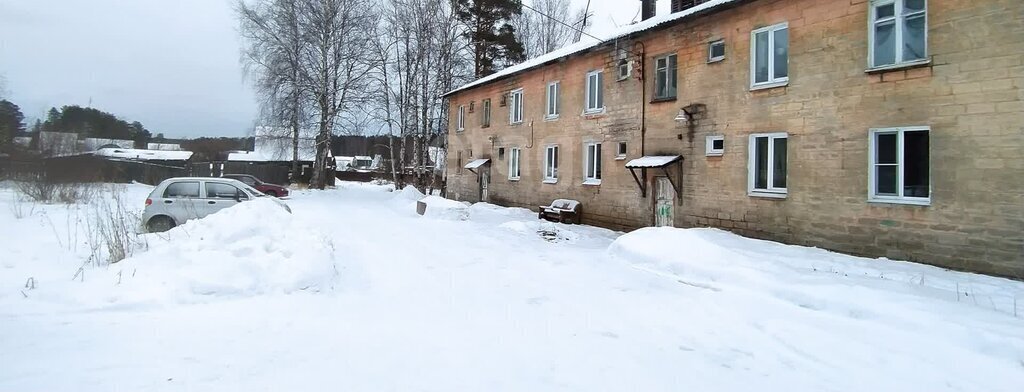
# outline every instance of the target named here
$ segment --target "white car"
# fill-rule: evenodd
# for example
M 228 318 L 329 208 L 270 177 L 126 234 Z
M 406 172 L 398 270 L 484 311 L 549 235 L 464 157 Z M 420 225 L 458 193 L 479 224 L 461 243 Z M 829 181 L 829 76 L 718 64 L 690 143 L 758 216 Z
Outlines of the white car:
M 166 231 L 191 219 L 198 219 L 245 201 L 260 197 L 271 197 L 235 179 L 196 177 L 169 178 L 156 186 L 146 200 L 141 222 L 148 232 L 159 232 Z M 284 203 L 274 198 L 277 203 L 290 212 L 290 208 Z

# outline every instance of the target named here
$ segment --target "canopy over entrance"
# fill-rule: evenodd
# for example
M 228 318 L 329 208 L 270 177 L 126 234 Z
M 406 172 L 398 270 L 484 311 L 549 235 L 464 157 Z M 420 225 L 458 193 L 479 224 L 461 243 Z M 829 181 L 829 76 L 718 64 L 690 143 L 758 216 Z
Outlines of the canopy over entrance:
M 647 183 L 647 169 L 661 169 L 665 174 L 674 189 L 675 189 L 677 197 L 681 197 L 681 192 L 679 186 L 681 182 L 681 177 L 678 179 L 674 179 L 668 170 L 668 166 L 682 161 L 683 157 L 679 155 L 661 155 L 657 156 L 645 156 L 631 160 L 624 166 L 629 169 L 641 192 L 642 197 L 646 197 Z M 642 173 L 638 176 L 636 172 L 638 168 Z

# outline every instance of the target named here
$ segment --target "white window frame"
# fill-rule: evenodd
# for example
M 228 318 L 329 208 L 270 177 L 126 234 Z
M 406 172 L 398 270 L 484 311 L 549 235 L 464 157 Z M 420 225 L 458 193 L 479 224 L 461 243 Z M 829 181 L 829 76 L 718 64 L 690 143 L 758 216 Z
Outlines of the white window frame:
M 558 179 L 558 161 L 559 159 L 558 154 L 559 146 L 556 144 L 546 145 L 544 152 L 544 165 L 543 182 L 551 184 L 557 183 Z
M 510 124 L 519 124 L 523 122 L 524 112 L 524 102 L 523 98 L 524 94 L 523 87 L 510 91 L 509 95 L 510 105 L 509 103 Z
M 712 49 L 714 46 L 719 44 L 722 45 L 723 49 L 725 48 L 725 39 L 717 39 L 719 40 L 712 41 L 708 43 L 708 58 L 707 62 L 712 63 L 721 61 L 725 59 L 725 54 L 724 50 L 722 56 L 714 56 Z
M 560 84 L 558 80 L 547 84 L 546 90 L 545 115 L 545 119 L 558 119 L 560 110 L 559 104 Z
M 788 22 L 784 22 L 777 24 L 768 26 L 751 31 L 750 40 L 750 81 L 752 90 L 765 88 L 769 88 L 787 85 L 789 80 L 789 68 L 787 65 L 787 76 L 779 78 L 774 77 L 774 54 L 775 32 L 784 29 L 788 30 Z M 756 39 L 756 35 L 763 32 L 767 32 L 768 38 L 769 53 L 768 66 L 768 81 L 756 82 L 756 58 L 757 54 Z M 787 54 L 786 59 L 788 65 L 789 62 L 791 45 L 787 44 Z
M 483 109 L 481 124 L 481 128 L 486 128 L 490 127 L 491 119 L 491 101 L 489 98 L 482 101 Z
M 903 15 L 904 0 L 873 0 L 868 2 L 869 9 L 868 28 L 868 70 L 895 68 L 931 62 L 928 56 L 928 1 L 924 0 L 924 10 L 908 15 Z M 904 24 L 907 17 L 922 14 L 924 18 L 924 58 L 912 60 L 903 60 L 903 44 Z M 875 54 L 875 27 L 878 23 L 890 21 L 894 21 L 895 47 L 895 63 L 876 65 L 874 60 Z M 894 16 L 880 21 L 877 17 L 877 7 L 886 5 L 894 4 Z
M 782 138 L 787 139 L 787 177 L 789 172 L 788 167 L 789 156 L 788 152 L 789 148 L 788 133 L 784 132 L 774 132 L 772 133 L 758 133 L 750 134 L 748 140 L 748 195 L 761 197 L 784 198 L 788 196 L 788 177 L 786 188 L 773 187 L 774 179 L 774 140 Z M 767 171 L 766 188 L 755 188 L 756 176 L 756 139 L 762 137 L 768 137 L 768 154 L 767 161 L 770 169 Z
M 508 179 L 512 181 L 518 181 L 521 176 L 521 149 L 517 147 L 509 148 L 508 154 L 509 158 L 509 166 Z
M 463 131 L 465 128 L 465 105 L 459 105 L 457 115 L 457 120 L 456 127 L 457 131 Z
M 654 76 L 653 80 L 654 84 L 654 100 L 668 100 L 675 99 L 678 95 L 678 57 L 676 53 L 669 53 L 654 57 Z M 665 73 L 666 89 L 666 96 L 657 96 L 658 88 L 658 74 L 663 72 Z M 674 80 L 676 83 L 676 90 L 669 95 L 667 91 L 667 86 L 672 84 Z M 669 67 L 674 57 L 676 64 L 676 69 L 670 69 Z M 658 62 L 663 59 L 665 60 L 665 65 L 663 69 L 658 66 Z
M 605 111 L 605 106 L 603 100 L 603 70 L 595 70 L 587 73 L 586 78 L 584 100 L 584 114 L 590 114 L 601 113 Z M 593 97 L 596 106 L 591 106 L 591 88 L 593 81 L 591 80 L 595 80 L 598 82 L 596 90 L 595 88 L 596 97 Z
M 598 170 L 603 163 L 603 161 L 600 156 L 601 144 L 600 142 L 588 142 L 590 143 L 585 143 L 583 156 L 584 162 L 584 171 L 583 169 L 584 180 L 583 185 L 600 185 L 601 183 L 600 171 Z M 595 154 L 595 159 L 591 161 L 590 156 L 591 150 L 594 150 Z
M 706 137 L 706 156 L 720 156 L 724 155 L 724 135 L 711 135 Z M 714 141 L 722 141 L 722 148 L 718 149 L 714 148 Z
M 908 127 L 884 128 L 873 128 L 869 130 L 869 165 L 868 202 L 919 205 L 930 205 L 932 192 L 931 162 L 928 162 L 929 176 L 929 186 L 928 197 L 915 197 L 903 196 L 904 190 L 904 136 L 906 132 L 914 132 L 923 131 L 928 132 L 929 140 L 929 148 L 931 148 L 931 131 L 929 126 L 912 126 Z M 882 134 L 897 134 L 897 164 L 897 195 L 877 195 L 877 170 L 877 136 Z M 929 150 L 929 160 L 932 154 Z
M 624 160 L 626 157 L 628 153 L 628 147 L 627 142 L 623 141 L 620 141 L 616 143 L 616 155 L 615 159 L 618 160 Z M 627 147 L 625 151 L 623 151 L 623 146 Z

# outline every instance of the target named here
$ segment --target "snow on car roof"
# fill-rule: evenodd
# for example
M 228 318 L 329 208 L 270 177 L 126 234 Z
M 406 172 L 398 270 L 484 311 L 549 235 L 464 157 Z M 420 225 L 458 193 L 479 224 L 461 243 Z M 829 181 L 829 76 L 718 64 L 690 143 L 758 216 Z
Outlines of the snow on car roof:
M 495 73 L 463 85 L 442 95 L 446 96 L 505 77 L 537 67 L 546 63 L 584 51 L 623 37 L 651 29 L 658 26 L 677 21 L 700 12 L 707 11 L 738 0 L 711 0 L 701 4 L 678 12 L 655 16 L 647 20 L 622 27 L 602 36 L 598 36 L 599 40 L 592 37 L 584 37 L 581 41 L 509 67 Z

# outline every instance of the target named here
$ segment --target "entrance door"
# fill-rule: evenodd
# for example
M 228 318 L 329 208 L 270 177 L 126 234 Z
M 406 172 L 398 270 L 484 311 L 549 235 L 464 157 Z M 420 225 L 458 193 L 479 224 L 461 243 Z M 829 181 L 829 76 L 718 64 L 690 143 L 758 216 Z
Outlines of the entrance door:
M 663 226 L 674 227 L 674 203 L 676 196 L 675 191 L 668 177 L 656 177 L 655 206 L 655 225 L 659 227 Z
M 489 178 L 490 178 L 489 174 L 489 170 L 481 170 L 480 183 L 480 193 L 481 201 L 488 202 L 488 194 Z

